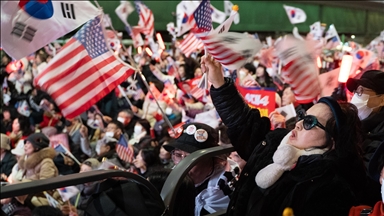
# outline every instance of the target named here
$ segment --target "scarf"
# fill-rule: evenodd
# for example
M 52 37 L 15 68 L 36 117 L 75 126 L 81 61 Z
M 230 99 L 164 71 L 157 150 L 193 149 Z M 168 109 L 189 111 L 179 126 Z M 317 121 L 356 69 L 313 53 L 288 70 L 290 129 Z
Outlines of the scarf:
M 291 136 L 292 132 L 290 132 L 283 138 L 279 146 L 275 152 L 273 156 L 273 163 L 265 167 L 258 172 L 255 178 L 255 181 L 258 186 L 265 189 L 271 186 L 282 176 L 285 171 L 290 171 L 295 167 L 299 157 L 303 155 L 308 155 L 321 154 L 325 153 L 328 149 L 312 149 L 311 151 L 307 151 L 303 149 L 299 149 L 287 143 L 290 136 Z

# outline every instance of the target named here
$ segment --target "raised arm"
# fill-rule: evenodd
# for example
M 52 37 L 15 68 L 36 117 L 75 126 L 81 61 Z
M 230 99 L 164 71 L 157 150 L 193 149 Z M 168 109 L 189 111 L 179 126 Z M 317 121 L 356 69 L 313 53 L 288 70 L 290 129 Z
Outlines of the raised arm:
M 228 134 L 231 141 L 239 155 L 245 160 L 249 160 L 248 159 L 256 145 L 265 139 L 265 135 L 270 131 L 270 122 L 268 118 L 260 116 L 259 110 L 250 108 L 244 101 L 242 97 L 238 92 L 232 80 L 228 78 L 224 78 L 220 64 L 214 60 L 209 55 L 202 58 L 202 70 L 205 71 L 208 69 L 208 77 L 212 85 L 210 90 L 213 103 L 223 122 L 228 128 Z

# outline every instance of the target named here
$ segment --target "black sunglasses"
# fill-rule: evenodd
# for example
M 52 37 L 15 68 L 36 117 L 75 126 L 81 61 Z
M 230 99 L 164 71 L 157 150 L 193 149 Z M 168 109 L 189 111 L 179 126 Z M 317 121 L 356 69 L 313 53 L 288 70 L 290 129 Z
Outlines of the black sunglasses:
M 311 115 L 306 115 L 306 113 L 304 112 L 299 112 L 298 115 L 297 122 L 303 120 L 303 126 L 305 130 L 309 130 L 316 126 L 317 126 L 327 132 L 325 127 L 321 124 L 315 116 Z

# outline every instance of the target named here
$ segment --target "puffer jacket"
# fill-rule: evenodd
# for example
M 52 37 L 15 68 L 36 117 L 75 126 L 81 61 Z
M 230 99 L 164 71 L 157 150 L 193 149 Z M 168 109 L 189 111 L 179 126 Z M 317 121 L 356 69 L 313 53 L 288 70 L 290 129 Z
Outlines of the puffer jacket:
M 44 148 L 39 151 L 34 153 L 28 157 L 22 156 L 18 163 L 20 169 L 24 170 L 25 172 L 23 179 L 23 181 L 28 181 L 35 180 L 46 179 L 58 176 L 58 171 L 53 161 L 53 159 L 56 155 L 55 149 L 48 147 Z
M 47 179 L 52 178 L 58 176 L 58 170 L 54 164 L 53 159 L 56 155 L 55 149 L 48 147 L 44 148 L 37 152 L 35 152 L 28 157 L 22 156 L 18 163 L 19 169 L 23 170 L 24 174 L 21 182 L 27 182 L 36 180 Z M 20 196 L 16 198 L 20 203 L 24 204 L 28 197 L 31 198 L 30 201 L 34 206 L 50 205 L 49 204 L 44 194 L 40 193 L 39 194 Z M 52 191 L 46 191 L 57 200 L 60 196 L 56 190 Z
M 268 118 L 262 117 L 257 109 L 251 109 L 246 105 L 244 101 L 237 91 L 232 81 L 226 78 L 226 83 L 221 87 L 217 89 L 211 86 L 211 96 L 216 109 L 224 123 L 228 128 L 228 135 L 237 152 L 247 163 L 241 175 L 231 199 L 226 215 L 236 215 L 241 216 L 250 215 L 271 216 L 276 215 L 281 216 L 285 208 L 289 207 L 292 208 L 295 216 L 308 215 L 330 216 L 331 215 L 348 215 L 349 209 L 358 202 L 355 195 L 351 190 L 349 182 L 339 175 L 339 165 L 329 156 L 316 154 L 308 156 L 300 156 L 294 169 L 285 172 L 273 185 L 266 189 L 259 188 L 255 181 L 255 177 L 260 170 L 273 162 L 272 157 L 278 146 L 289 131 L 285 129 L 277 129 L 270 132 L 270 122 Z

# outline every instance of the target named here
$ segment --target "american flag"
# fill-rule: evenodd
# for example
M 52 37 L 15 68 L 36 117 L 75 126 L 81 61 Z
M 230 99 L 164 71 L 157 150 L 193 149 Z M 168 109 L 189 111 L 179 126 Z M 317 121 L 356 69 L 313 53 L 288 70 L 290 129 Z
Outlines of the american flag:
M 117 145 L 116 146 L 116 151 L 121 160 L 122 160 L 128 163 L 131 163 L 133 159 L 134 155 L 134 151 L 132 146 L 128 144 L 126 137 L 123 135 L 122 134 L 119 140 Z
M 195 99 L 199 99 L 204 96 L 204 93 L 205 89 L 200 88 L 197 86 L 195 87 L 190 91 L 192 95 Z
M 144 45 L 144 42 L 141 35 L 142 29 L 142 27 L 138 26 L 131 27 L 129 26 L 125 26 L 125 28 L 127 32 L 131 37 L 134 43 L 134 47 L 137 48 Z
M 180 80 L 180 76 L 178 72 L 178 68 L 176 64 L 176 63 L 171 56 L 169 56 L 167 57 L 168 65 L 167 67 L 168 75 L 173 76 L 177 79 Z
M 194 52 L 197 50 L 200 50 L 204 48 L 204 45 L 200 39 L 196 38 L 197 37 L 193 34 L 195 33 L 190 32 L 184 39 L 179 46 L 179 48 L 181 51 L 183 53 L 188 57 Z
M 145 5 L 140 1 L 135 1 L 135 5 L 137 12 L 139 15 L 139 20 L 138 27 L 139 25 L 142 29 L 142 33 L 146 35 L 147 38 L 149 38 L 153 36 L 154 32 L 154 16 L 151 10 Z
M 231 70 L 238 69 L 245 64 L 247 60 L 251 59 L 254 55 L 261 47 L 259 40 L 251 38 L 246 35 L 239 33 L 226 32 L 216 35 L 211 35 L 205 36 L 200 38 L 203 42 L 208 53 L 214 57 L 216 61 L 220 62 L 223 66 Z
M 228 34 L 228 31 L 237 13 L 235 10 L 228 19 L 221 25 L 213 31 L 211 31 L 212 27 L 212 21 L 211 14 L 212 10 L 210 6 L 209 0 L 203 0 L 198 7 L 194 13 L 194 18 L 197 26 L 197 30 L 194 30 L 195 36 L 202 41 L 207 52 L 215 58 L 219 62 L 225 67 L 229 69 L 234 70 L 239 68 L 256 53 L 256 48 L 259 46 L 257 41 L 252 38 L 252 41 L 247 35 L 246 37 L 237 35 L 229 35 L 223 36 L 223 34 Z M 252 43 L 251 46 L 243 46 L 248 43 Z M 230 34 L 236 34 L 235 32 Z
M 89 21 L 70 39 L 56 56 L 51 60 L 46 69 L 37 76 L 34 81 L 35 86 L 39 87 L 50 95 L 59 107 L 66 118 L 74 118 L 87 110 L 98 101 L 114 89 L 122 82 L 128 78 L 135 70 L 130 66 L 117 59 L 112 52 L 108 49 L 102 27 L 100 23 L 100 17 L 94 19 Z
M 193 14 L 196 25 L 198 29 L 197 31 L 200 32 L 209 32 L 212 28 L 212 9 L 210 5 L 210 0 L 203 0 Z
M 292 36 L 285 36 L 281 41 L 276 44 L 276 51 L 280 59 L 283 66 L 282 69 L 282 76 L 284 77 L 284 81 L 290 85 L 295 95 L 296 100 L 300 103 L 307 103 L 311 102 L 319 96 L 320 92 L 320 83 L 318 77 L 318 69 L 315 62 L 310 54 L 310 50 L 306 43 Z

